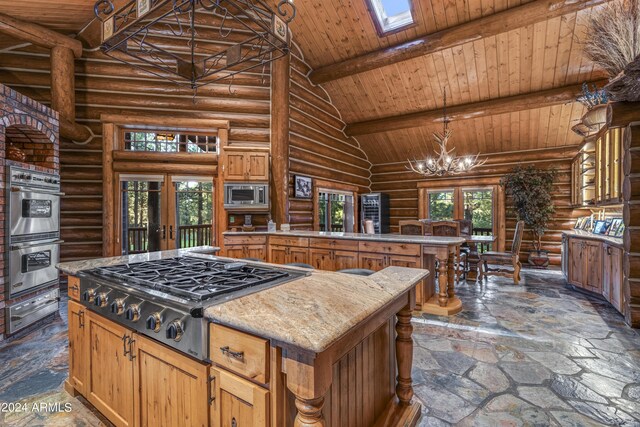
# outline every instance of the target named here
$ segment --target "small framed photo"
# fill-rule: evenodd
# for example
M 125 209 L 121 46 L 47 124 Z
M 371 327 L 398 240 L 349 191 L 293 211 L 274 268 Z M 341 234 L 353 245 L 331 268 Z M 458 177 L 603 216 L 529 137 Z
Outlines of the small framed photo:
M 607 230 L 607 225 L 606 221 L 602 220 L 596 220 L 595 223 L 593 232 L 596 234 L 604 234 Z
M 294 178 L 295 188 L 295 192 L 294 194 L 296 198 L 308 199 L 312 198 L 312 178 L 304 176 L 295 175 Z

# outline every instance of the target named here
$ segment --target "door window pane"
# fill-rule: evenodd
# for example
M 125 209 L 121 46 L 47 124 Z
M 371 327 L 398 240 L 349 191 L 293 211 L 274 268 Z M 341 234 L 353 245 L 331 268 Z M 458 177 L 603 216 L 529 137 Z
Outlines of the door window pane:
M 354 228 L 354 200 L 353 195 L 340 193 L 320 192 L 318 202 L 319 227 L 319 231 L 344 232 L 353 232 Z
M 489 189 L 490 190 L 467 190 L 463 191 L 464 205 L 464 219 L 472 220 L 474 234 L 478 234 L 480 233 L 490 235 L 493 231 L 493 191 Z
M 428 192 L 428 200 L 429 218 L 432 220 L 454 220 L 454 191 L 440 191 L 438 192 Z
M 161 202 L 161 182 L 143 181 L 130 180 L 121 182 L 122 217 L 122 251 L 123 255 L 157 251 L 161 250 L 162 233 Z
M 183 182 L 174 182 L 176 193 L 176 206 L 177 236 L 169 236 L 176 239 L 176 244 L 178 248 L 186 248 L 207 245 L 211 245 L 212 228 L 213 218 L 213 182 L 185 181 Z

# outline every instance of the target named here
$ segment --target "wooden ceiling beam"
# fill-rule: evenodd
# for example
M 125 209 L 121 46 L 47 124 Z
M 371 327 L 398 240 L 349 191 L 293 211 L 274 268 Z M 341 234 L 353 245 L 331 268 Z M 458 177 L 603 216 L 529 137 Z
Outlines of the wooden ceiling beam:
M 478 102 L 452 106 L 447 108 L 447 116 L 452 121 L 462 120 L 528 110 L 572 102 L 582 93 L 582 84 L 560 87 L 536 92 L 526 93 L 508 97 L 496 98 Z M 345 131 L 350 137 L 425 126 L 432 124 L 441 124 L 443 120 L 443 109 L 434 109 L 415 112 L 354 123 L 348 124 Z M 589 83 L 601 86 L 605 84 L 607 80 L 600 80 Z
M 503 33 L 604 3 L 612 0 L 537 0 L 512 8 L 408 41 L 342 61 L 324 66 L 312 71 L 310 78 L 314 84 L 324 83 L 434 53 L 470 42 Z
M 71 50 L 76 58 L 81 58 L 83 50 L 82 43 L 77 40 L 61 34 L 57 32 L 36 24 L 14 18 L 0 12 L 0 33 L 34 44 L 34 45 L 51 49 L 55 47 L 63 47 Z

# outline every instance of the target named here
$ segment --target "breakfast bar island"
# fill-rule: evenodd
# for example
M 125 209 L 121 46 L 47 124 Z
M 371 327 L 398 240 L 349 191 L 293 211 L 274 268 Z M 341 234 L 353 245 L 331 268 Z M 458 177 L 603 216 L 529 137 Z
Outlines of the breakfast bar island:
M 69 275 L 69 377 L 65 386 L 70 393 L 82 395 L 116 426 L 154 425 L 215 426 L 413 426 L 420 416 L 420 405 L 413 398 L 411 374 L 413 351 L 411 318 L 416 300 L 416 288 L 429 274 L 427 270 L 390 266 L 367 277 L 304 269 L 212 256 L 214 248 L 198 248 L 59 264 L 59 270 Z M 217 283 L 218 273 L 225 276 L 224 284 L 260 277 L 253 290 L 243 289 L 205 298 L 201 286 L 183 285 L 180 278 Z M 138 279 L 136 273 L 157 271 L 154 281 Z M 266 277 L 278 277 L 269 285 Z

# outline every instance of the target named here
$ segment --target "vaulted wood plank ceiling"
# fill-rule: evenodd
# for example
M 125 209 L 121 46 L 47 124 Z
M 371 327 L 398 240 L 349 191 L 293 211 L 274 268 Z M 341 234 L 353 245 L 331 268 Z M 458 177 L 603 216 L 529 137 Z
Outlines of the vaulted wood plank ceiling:
M 601 79 L 604 75 L 584 58 L 580 41 L 592 8 L 587 8 L 490 36 L 473 38 L 430 54 L 323 83 L 347 123 L 354 124 L 377 119 L 442 108 L 443 88 L 447 87 L 448 105 L 453 106 L 502 98 Z M 365 0 L 307 0 L 296 2 L 298 15 L 292 26 L 294 37 L 310 66 L 317 69 L 445 30 L 508 10 L 528 6 L 534 2 L 549 4 L 549 9 L 576 2 L 559 0 L 413 0 L 416 24 L 407 29 L 385 37 L 378 36 Z M 578 144 L 580 139 L 568 129 L 585 112 L 580 104 L 574 102 L 456 121 L 451 125 L 454 130 L 453 143 L 461 154 L 479 150 L 486 153 Z M 432 147 L 431 133 L 441 129 L 438 123 L 427 122 L 418 126 L 357 136 L 372 163 L 400 162 L 410 156 L 423 157 Z M 65 33 L 77 32 L 93 18 L 93 0 L 70 0 L 63 2 L 31 0 L 16 7 L 14 1 L 0 0 L 0 12 L 38 23 Z M 515 14 L 513 20 L 524 19 L 523 15 Z
M 448 105 L 452 106 L 542 91 L 601 79 L 604 75 L 583 57 L 581 42 L 592 7 L 588 7 L 506 32 L 473 40 L 423 56 L 323 83 L 347 123 L 355 123 L 428 110 L 440 109 L 443 105 L 443 88 L 447 87 Z M 413 0 L 417 23 L 414 27 L 387 37 L 378 36 L 364 0 L 313 0 L 297 3 L 299 17 L 292 25 L 294 36 L 312 67 L 318 69 L 361 55 L 529 3 L 525 1 L 480 0 L 457 1 L 441 0 Z M 453 142 L 459 153 L 481 151 L 487 153 L 579 144 L 580 138 L 569 129 L 585 112 L 578 102 L 537 108 L 455 122 L 451 125 L 454 130 Z M 374 164 L 403 161 L 409 156 L 422 157 L 432 148 L 432 132 L 442 130 L 439 124 L 427 123 L 423 126 L 356 136 Z M 546 0 L 536 0 L 551 5 L 548 10 L 553 10 L 555 4 Z M 558 5 L 570 4 L 558 0 Z

